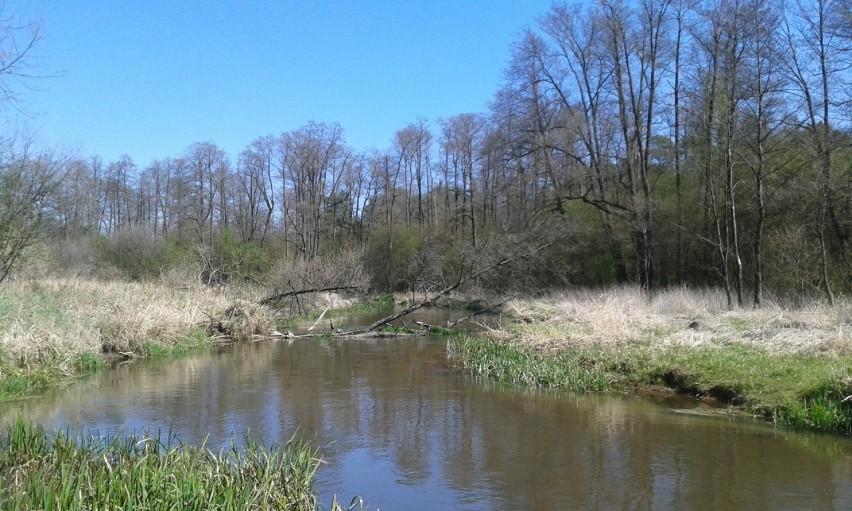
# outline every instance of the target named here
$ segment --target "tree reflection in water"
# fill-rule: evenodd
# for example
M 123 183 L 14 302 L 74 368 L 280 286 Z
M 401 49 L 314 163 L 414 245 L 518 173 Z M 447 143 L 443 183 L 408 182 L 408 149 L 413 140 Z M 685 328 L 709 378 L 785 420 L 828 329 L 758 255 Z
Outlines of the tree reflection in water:
M 39 423 L 104 432 L 173 431 L 188 443 L 206 440 L 212 448 L 248 431 L 268 441 L 286 441 L 295 430 L 320 446 L 327 464 L 319 471 L 318 488 L 325 503 L 336 493 L 344 500 L 360 494 L 372 509 L 554 509 L 558 508 L 721 509 L 843 508 L 852 505 L 852 443 L 849 439 L 786 432 L 762 424 L 672 413 L 669 408 L 638 397 L 532 392 L 475 381 L 453 372 L 448 365 L 444 342 L 438 338 L 365 340 L 328 339 L 234 345 L 181 359 L 120 367 L 43 398 L 7 404 L 0 408 L 4 420 L 19 412 Z

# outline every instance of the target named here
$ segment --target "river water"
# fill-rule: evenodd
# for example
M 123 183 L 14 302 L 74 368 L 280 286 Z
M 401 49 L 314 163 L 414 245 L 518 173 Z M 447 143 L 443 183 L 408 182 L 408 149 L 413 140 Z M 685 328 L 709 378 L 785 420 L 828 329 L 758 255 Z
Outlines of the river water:
M 45 425 L 104 434 L 174 432 L 184 441 L 219 447 L 247 432 L 268 442 L 285 441 L 296 431 L 319 447 L 325 463 L 318 472 L 317 487 L 325 510 L 335 493 L 343 503 L 361 495 L 369 509 L 395 510 L 440 509 L 486 510 L 617 509 L 852 509 L 852 442 L 849 438 L 789 432 L 763 423 L 695 414 L 694 403 L 674 398 L 654 401 L 636 396 L 580 395 L 562 392 L 534 392 L 482 382 L 452 371 L 447 359 L 445 339 L 422 337 L 387 339 L 318 339 L 231 345 L 176 360 L 131 364 L 104 372 L 46 396 L 2 405 L 0 421 L 19 413 Z

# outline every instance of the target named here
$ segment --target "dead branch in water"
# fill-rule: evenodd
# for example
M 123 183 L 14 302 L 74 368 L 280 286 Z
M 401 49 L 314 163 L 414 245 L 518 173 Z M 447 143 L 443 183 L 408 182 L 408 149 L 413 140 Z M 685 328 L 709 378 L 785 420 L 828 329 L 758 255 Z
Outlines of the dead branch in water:
M 326 313 L 327 313 L 331 306 L 327 306 L 325 310 L 324 310 L 313 324 L 308 328 L 307 332 L 312 332 L 313 330 L 322 319 Z
M 437 299 L 445 295 L 458 288 L 463 283 L 463 279 L 461 279 L 454 284 L 441 290 L 431 298 L 414 304 L 400 311 L 375 322 L 368 327 L 366 331 L 373 331 L 381 327 L 386 325 L 395 320 L 403 317 L 425 306 L 434 305 Z
M 447 323 L 447 328 L 452 328 L 461 323 L 470 319 L 474 317 L 492 312 L 496 310 L 515 298 L 513 297 L 508 297 L 498 303 L 493 305 L 476 311 L 469 315 Z
M 294 297 L 305 294 L 327 292 L 331 292 L 362 289 L 360 286 L 333 286 L 331 287 L 319 288 L 303 289 L 277 293 L 264 299 L 259 302 L 260 305 L 269 305 L 287 298 Z
M 502 257 L 495 262 L 478 271 L 472 272 L 467 274 L 463 271 L 455 283 L 442 289 L 431 298 L 422 301 L 414 304 L 400 311 L 378 321 L 369 326 L 366 331 L 373 331 L 413 312 L 425 306 L 435 305 L 438 299 L 455 290 L 467 282 L 477 280 L 507 264 L 528 256 L 543 249 L 552 243 L 547 243 L 541 246 L 526 250 Z M 459 320 L 453 324 L 456 324 L 462 320 Z

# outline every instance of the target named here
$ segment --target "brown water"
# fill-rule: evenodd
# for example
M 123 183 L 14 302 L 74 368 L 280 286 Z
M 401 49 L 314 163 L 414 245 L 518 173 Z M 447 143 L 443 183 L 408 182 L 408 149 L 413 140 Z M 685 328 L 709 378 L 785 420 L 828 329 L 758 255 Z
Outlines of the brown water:
M 852 509 L 852 441 L 846 438 L 793 433 L 761 423 L 676 413 L 688 404 L 678 400 L 653 402 L 639 397 L 532 392 L 476 381 L 449 370 L 444 340 L 424 338 L 367 340 L 322 339 L 226 346 L 207 353 L 167 362 L 121 366 L 52 395 L 0 407 L 0 420 L 19 413 L 45 424 L 110 434 L 118 432 L 173 431 L 184 441 L 220 446 L 248 431 L 267 441 L 285 441 L 297 430 L 320 447 L 326 464 L 318 472 L 317 488 L 326 509 L 334 493 L 347 503 L 352 496 L 361 495 L 370 509 L 394 510 L 441 509 L 499 510 L 608 509 Z

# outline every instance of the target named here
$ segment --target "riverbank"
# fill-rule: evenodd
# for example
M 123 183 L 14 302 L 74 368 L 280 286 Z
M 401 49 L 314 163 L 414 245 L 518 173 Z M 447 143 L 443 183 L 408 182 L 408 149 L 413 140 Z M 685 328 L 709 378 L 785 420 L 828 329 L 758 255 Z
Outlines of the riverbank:
M 632 391 L 648 389 L 668 389 L 726 403 L 731 413 L 743 413 L 799 428 L 852 434 L 852 349 L 852 305 L 847 301 L 830 308 L 822 303 L 792 309 L 770 304 L 758 310 L 726 311 L 723 294 L 679 289 L 659 293 L 649 300 L 637 289 L 624 288 L 598 292 L 563 294 L 547 298 L 510 301 L 500 322 L 479 337 L 460 336 L 449 344 L 461 370 L 501 381 L 536 387 L 555 387 L 583 391 Z
M 503 308 L 503 315 L 485 322 L 488 328 L 476 337 L 462 336 L 450 342 L 460 369 L 491 378 L 531 386 L 550 386 L 585 391 L 626 391 L 668 389 L 723 403 L 733 412 L 744 413 L 796 427 L 852 434 L 852 311 L 849 300 L 832 307 L 820 304 L 791 308 L 770 304 L 756 310 L 726 310 L 722 292 L 675 289 L 657 293 L 650 301 L 635 287 L 608 290 L 558 294 L 545 298 L 511 300 Z M 138 283 L 67 279 L 42 279 L 6 283 L 0 299 L 0 401 L 36 394 L 51 385 L 104 367 L 112 360 L 166 355 L 208 345 L 218 338 L 245 340 L 285 327 L 282 316 L 270 308 L 257 305 L 266 290 L 232 289 L 218 293 L 202 286 L 188 288 L 161 282 Z M 324 300 L 320 311 L 327 310 L 321 334 L 328 335 L 332 318 L 390 308 L 396 300 L 388 295 L 358 303 L 337 299 Z
M 257 305 L 257 298 L 248 290 L 234 290 L 227 293 L 217 293 L 200 287 L 184 288 L 157 282 L 129 282 L 55 278 L 11 282 L 5 283 L 0 298 L 0 400 L 9 400 L 30 395 L 58 382 L 105 367 L 112 360 L 166 355 L 208 345 L 220 335 L 242 340 L 275 330 L 277 318 L 272 309 Z

